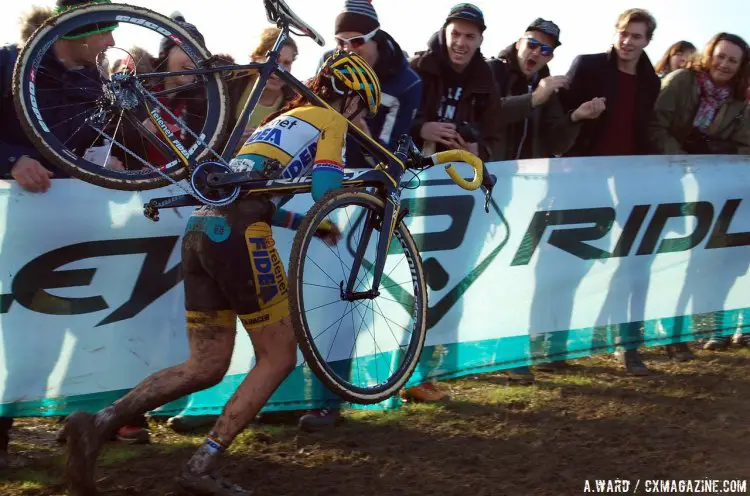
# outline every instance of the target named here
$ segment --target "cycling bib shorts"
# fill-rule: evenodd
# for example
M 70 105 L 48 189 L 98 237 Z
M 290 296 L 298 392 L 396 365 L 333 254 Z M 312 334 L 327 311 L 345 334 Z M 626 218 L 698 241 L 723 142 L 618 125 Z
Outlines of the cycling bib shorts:
M 230 310 L 239 316 L 247 331 L 273 323 L 289 315 L 287 298 L 288 290 L 284 266 L 275 246 L 270 227 L 273 204 L 267 200 L 250 200 L 221 210 L 210 207 L 201 207 L 190 217 L 182 245 L 182 261 L 185 291 L 185 303 L 188 313 Z

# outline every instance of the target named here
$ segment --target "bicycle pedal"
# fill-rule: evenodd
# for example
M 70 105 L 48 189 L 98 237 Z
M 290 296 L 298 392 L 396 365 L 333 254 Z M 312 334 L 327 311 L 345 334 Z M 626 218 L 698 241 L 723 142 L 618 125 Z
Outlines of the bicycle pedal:
M 157 208 L 150 204 L 146 204 L 144 207 L 143 213 L 145 217 L 154 222 L 159 222 L 159 213 Z

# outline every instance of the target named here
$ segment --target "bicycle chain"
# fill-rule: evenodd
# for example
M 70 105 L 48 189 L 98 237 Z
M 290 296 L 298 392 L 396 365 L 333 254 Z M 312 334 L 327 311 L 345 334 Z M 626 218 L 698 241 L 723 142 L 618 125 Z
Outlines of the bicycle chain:
M 210 203 L 205 201 L 192 190 L 192 191 L 184 187 L 177 181 L 172 178 L 168 175 L 144 160 L 127 147 L 120 144 L 119 146 L 126 152 L 164 178 L 172 184 L 197 200 L 204 205 L 215 207 L 219 207 L 227 205 L 233 202 L 237 198 L 235 197 L 223 202 L 214 202 Z M 94 128 L 99 134 L 115 143 L 119 143 L 106 133 L 98 129 Z
M 100 135 L 114 143 L 116 143 L 127 153 L 146 166 L 151 169 L 177 187 L 186 193 L 197 199 L 203 203 L 201 199 L 193 192 L 180 185 L 178 181 L 175 180 L 158 168 L 152 165 L 144 160 L 134 152 L 124 145 L 119 143 L 118 141 L 103 131 L 92 126 L 92 128 L 100 134 Z
M 206 148 L 224 165 L 228 165 L 226 161 L 217 153 L 207 143 L 188 127 L 185 125 L 182 130 L 186 131 L 201 144 Z M 148 91 L 144 91 L 145 95 L 167 113 L 171 117 L 176 121 L 174 122 L 182 121 L 175 114 Z M 139 89 L 145 90 L 140 82 L 136 81 Z
M 193 188 L 187 189 L 159 168 L 152 165 L 123 144 L 119 143 L 114 137 L 110 136 L 105 132 L 95 127 L 94 128 L 100 135 L 114 143 L 117 143 L 123 150 L 145 166 L 155 172 L 170 183 L 197 200 L 203 205 L 219 207 L 227 205 L 233 202 L 237 198 L 232 198 L 222 202 L 207 202 L 195 193 Z M 183 129 L 189 133 L 194 138 L 220 160 L 223 165 L 228 165 L 224 159 L 218 154 L 201 138 L 188 127 L 183 125 Z M 144 94 L 177 122 L 181 120 L 168 108 L 147 91 L 143 91 Z M 142 85 L 138 82 L 139 88 L 144 89 Z M 188 166 L 189 173 L 193 173 L 192 172 Z
M 181 128 L 187 132 L 198 142 L 211 152 L 219 161 L 222 165 L 229 166 L 226 161 L 201 138 L 186 125 Z M 182 120 L 178 117 L 167 107 L 162 103 L 148 91 L 142 92 L 153 102 L 169 115 L 176 122 L 181 122 Z M 200 201 L 204 205 L 215 207 L 220 207 L 228 205 L 236 200 L 236 196 L 231 197 L 224 201 L 220 202 L 207 202 L 202 199 L 193 193 L 188 193 L 192 196 Z M 148 166 L 164 177 L 167 177 L 173 184 L 177 184 L 174 181 L 159 170 L 148 164 Z M 140 90 L 145 90 L 140 82 L 136 81 Z M 193 172 L 188 168 L 190 175 Z M 177 185 L 182 189 L 185 190 L 181 186 Z

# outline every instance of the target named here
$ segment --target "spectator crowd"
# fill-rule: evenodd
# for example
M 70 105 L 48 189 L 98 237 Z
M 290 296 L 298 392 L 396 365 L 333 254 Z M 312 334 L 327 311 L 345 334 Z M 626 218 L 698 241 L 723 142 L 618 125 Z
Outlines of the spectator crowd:
M 675 42 L 655 65 L 645 52 L 658 26 L 650 12 L 635 8 L 624 11 L 614 21 L 614 43 L 608 52 L 578 55 L 565 75 L 553 75 L 548 66 L 564 39 L 559 25 L 542 17 L 520 26 L 511 43 L 489 58 L 482 50 L 487 21 L 478 6 L 464 2 L 453 7 L 425 44 L 425 49 L 409 57 L 381 23 L 374 4 L 367 0 L 346 0 L 343 10 L 335 17 L 334 32 L 337 48 L 358 53 L 374 68 L 384 92 L 379 113 L 354 124 L 392 150 L 399 136 L 409 133 L 425 154 L 453 148 L 466 150 L 489 162 L 553 157 L 676 154 L 750 154 L 750 123 L 747 106 L 750 50 L 740 35 L 718 32 L 701 51 L 685 40 Z M 19 43 L 1 47 L 0 178 L 13 179 L 25 190 L 42 193 L 55 186 L 50 179 L 67 177 L 40 154 L 24 134 L 13 104 L 10 75 L 21 45 L 45 19 L 56 13 L 55 9 L 36 8 L 22 23 Z M 138 46 L 128 50 L 129 57 L 102 63 L 96 50 L 68 56 L 109 75 L 122 71 L 175 71 L 194 67 L 182 49 L 167 37 L 153 56 Z M 248 137 L 266 117 L 282 108 L 295 94 L 275 75 L 267 84 L 242 136 Z M 236 122 L 255 84 L 256 76 L 238 73 L 228 76 L 230 115 Z M 203 104 L 199 94 L 173 93 L 159 100 L 177 116 L 200 116 Z M 299 427 L 312 431 L 337 424 L 341 419 L 338 404 L 301 414 Z M 449 401 L 448 395 L 434 381 L 402 391 L 404 399 L 421 402 Z M 618 353 L 624 369 L 640 377 L 650 373 L 635 344 Z M 148 442 L 149 436 L 141 417 L 111 435 L 120 441 L 135 443 Z M 268 28 L 259 34 L 257 46 L 248 51 L 251 61 L 264 62 L 278 34 L 278 28 Z M 181 432 L 215 421 L 213 417 L 177 417 L 168 420 L 173 429 Z M 0 421 L 0 468 L 7 464 L 8 435 L 13 419 L 3 417 Z M 281 49 L 279 64 L 290 71 L 298 54 L 298 46 L 289 38 Z M 88 47 L 113 47 L 116 35 L 111 30 L 86 37 Z M 353 142 L 347 143 L 346 160 L 351 168 L 370 160 Z M 153 82 L 153 91 L 172 88 L 190 81 L 193 76 L 178 76 Z M 693 354 L 685 342 L 669 346 L 669 355 L 678 360 L 691 360 Z M 509 377 L 527 385 L 535 379 L 531 367 L 508 370 Z M 721 350 L 733 343 L 730 338 L 716 335 L 703 343 L 706 350 Z M 143 142 L 143 155 L 153 163 L 165 160 L 157 146 Z M 139 168 L 124 156 L 108 157 L 107 168 Z M 94 76 L 72 69 L 65 59 L 60 62 L 57 72 L 90 79 Z M 172 18 L 202 42 L 201 31 L 178 14 Z M 565 368 L 565 361 L 539 363 L 536 368 L 552 372 Z M 86 2 L 79 0 L 58 0 L 57 11 Z M 173 133 L 184 131 L 177 122 L 165 118 Z M 60 39 L 59 54 L 73 49 Z M 733 344 L 746 345 L 744 337 L 736 336 Z

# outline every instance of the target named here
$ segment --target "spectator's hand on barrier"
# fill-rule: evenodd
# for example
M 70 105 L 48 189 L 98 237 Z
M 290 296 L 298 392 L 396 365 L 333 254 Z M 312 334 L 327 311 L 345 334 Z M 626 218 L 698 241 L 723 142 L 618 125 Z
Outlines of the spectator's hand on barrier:
M 576 122 L 583 120 L 590 120 L 598 118 L 603 113 L 606 108 L 606 98 L 602 97 L 597 97 L 580 105 L 571 115 L 571 121 Z
M 16 180 L 23 189 L 30 192 L 41 193 L 45 193 L 51 186 L 51 178 L 54 174 L 41 165 L 38 161 L 24 155 L 16 161 L 11 170 L 11 177 Z
M 322 240 L 325 244 L 329 246 L 333 246 L 337 244 L 340 240 L 342 236 L 340 231 L 336 225 L 327 220 L 323 220 L 315 232 L 315 236 Z
M 424 140 L 433 141 L 444 145 L 450 148 L 460 148 L 456 138 L 460 138 L 459 134 L 456 130 L 456 124 L 444 122 L 427 122 L 422 127 L 420 131 L 420 135 Z
M 558 92 L 560 89 L 569 87 L 570 79 L 566 76 L 550 76 L 541 80 L 539 84 L 532 94 L 532 106 L 535 107 L 545 104 L 553 94 Z

